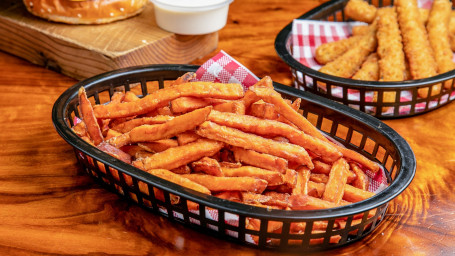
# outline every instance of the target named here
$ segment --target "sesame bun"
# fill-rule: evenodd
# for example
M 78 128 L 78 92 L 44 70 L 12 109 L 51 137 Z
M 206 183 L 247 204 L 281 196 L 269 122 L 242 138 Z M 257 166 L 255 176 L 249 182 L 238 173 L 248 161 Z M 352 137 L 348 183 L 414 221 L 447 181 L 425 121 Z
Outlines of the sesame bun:
M 109 23 L 118 20 L 124 19 L 138 14 L 142 11 L 148 0 L 23 0 L 24 3 L 28 11 L 34 15 L 51 21 L 60 22 L 71 24 L 100 24 Z

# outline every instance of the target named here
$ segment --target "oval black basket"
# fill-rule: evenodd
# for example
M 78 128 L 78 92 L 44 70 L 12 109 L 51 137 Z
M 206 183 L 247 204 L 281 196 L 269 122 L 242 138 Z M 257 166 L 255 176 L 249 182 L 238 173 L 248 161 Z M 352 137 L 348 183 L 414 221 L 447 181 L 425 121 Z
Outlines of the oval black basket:
M 455 76 L 455 70 L 429 78 L 416 80 L 409 80 L 401 82 L 386 82 L 364 81 L 342 78 L 325 74 L 304 65 L 297 61 L 292 54 L 292 21 L 279 32 L 275 40 L 275 49 L 282 60 L 290 66 L 293 79 L 293 86 L 299 89 L 307 91 L 344 104 L 382 119 L 400 118 L 425 113 L 445 105 L 455 100 L 455 84 L 453 83 Z M 332 0 L 321 5 L 311 10 L 296 19 L 328 21 L 349 21 L 344 12 L 344 8 L 348 0 Z M 438 93 L 434 93 L 433 86 L 446 81 L 450 81 L 452 88 L 440 90 Z M 372 1 L 367 1 L 377 7 L 381 7 L 391 3 L 391 1 Z M 432 95 L 428 94 L 426 98 L 419 97 L 417 92 L 419 89 L 433 91 Z M 394 95 L 394 101 L 384 101 L 384 93 Z M 377 95 L 377 101 L 367 101 L 368 95 L 373 93 Z M 411 99 L 402 100 L 401 97 L 404 93 L 412 95 Z M 356 92 L 359 96 L 349 98 L 348 91 Z M 318 86 L 312 86 L 317 84 L 322 83 L 328 85 L 324 89 Z M 339 92 L 338 88 L 342 88 L 342 96 Z
M 389 185 L 386 189 L 369 199 L 350 205 L 327 210 L 295 211 L 273 210 L 241 204 L 196 192 L 161 179 L 114 158 L 90 145 L 73 133 L 71 129 L 74 118 L 79 116 L 77 95 L 79 87 L 84 86 L 89 98 L 98 104 L 109 101 L 115 91 L 135 89 L 141 91 L 144 96 L 154 87 L 162 88 L 168 81 L 173 80 L 187 72 L 196 70 L 198 66 L 184 65 L 153 65 L 123 69 L 102 74 L 77 83 L 62 94 L 54 104 L 52 115 L 54 126 L 63 139 L 73 146 L 77 160 L 86 172 L 108 188 L 147 209 L 202 232 L 228 240 L 259 248 L 306 251 L 334 248 L 357 241 L 373 231 L 384 219 L 389 201 L 399 195 L 409 184 L 414 177 L 416 165 L 415 157 L 407 142 L 392 129 L 377 119 L 359 111 L 294 88 L 275 83 L 276 90 L 289 99 L 301 98 L 303 114 L 319 128 L 345 146 L 357 150 L 367 157 L 380 163 L 384 166 Z M 272 222 L 282 222 L 282 233 L 269 233 L 267 227 Z M 290 231 L 291 222 L 305 224 L 305 233 L 294 233 Z M 251 218 L 260 222 L 260 228 L 256 230 L 246 228 L 246 224 Z M 312 232 L 313 225 L 318 222 L 326 223 L 326 229 L 322 232 Z M 164 193 L 164 201 L 157 199 L 153 189 L 161 189 Z M 176 205 L 171 203 L 171 196 L 180 196 L 181 203 Z M 341 228 L 335 228 L 335 222 L 341 219 L 347 224 Z M 198 205 L 198 211 L 189 210 L 187 202 Z

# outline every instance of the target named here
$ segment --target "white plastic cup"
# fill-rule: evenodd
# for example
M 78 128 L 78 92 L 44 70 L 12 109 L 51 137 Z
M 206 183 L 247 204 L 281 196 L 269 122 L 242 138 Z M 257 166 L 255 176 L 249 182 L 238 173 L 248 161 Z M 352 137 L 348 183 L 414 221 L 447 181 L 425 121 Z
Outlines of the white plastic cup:
M 153 2 L 154 6 L 156 22 L 159 27 L 163 29 L 177 34 L 188 35 L 195 35 L 206 34 L 218 31 L 226 25 L 229 5 L 234 0 L 150 0 Z

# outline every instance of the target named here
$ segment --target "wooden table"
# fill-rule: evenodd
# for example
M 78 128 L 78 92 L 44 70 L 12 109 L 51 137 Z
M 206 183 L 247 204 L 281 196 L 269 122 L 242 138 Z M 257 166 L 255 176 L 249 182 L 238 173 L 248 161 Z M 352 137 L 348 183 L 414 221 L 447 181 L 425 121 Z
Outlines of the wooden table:
M 279 253 L 262 251 L 220 240 L 186 228 L 136 206 L 103 189 L 81 171 L 76 162 L 72 148 L 56 133 L 51 120 L 51 108 L 58 96 L 76 81 L 72 79 L 29 63 L 16 57 L 0 52 L 0 254 L 5 255 L 219 255 L 273 255 Z M 455 253 L 455 184 L 455 103 L 420 116 L 384 122 L 397 131 L 409 142 L 417 158 L 417 174 L 409 187 L 391 203 L 385 220 L 371 235 L 356 243 L 336 250 L 325 252 L 320 255 L 447 255 Z M 291 20 L 319 4 L 316 0 L 239 0 L 232 3 L 227 26 L 219 34 L 219 48 L 212 54 L 194 62 L 199 65 L 222 49 L 241 62 L 259 76 L 269 75 L 276 81 L 287 85 L 291 82 L 289 69 L 276 55 L 273 44 L 276 34 Z

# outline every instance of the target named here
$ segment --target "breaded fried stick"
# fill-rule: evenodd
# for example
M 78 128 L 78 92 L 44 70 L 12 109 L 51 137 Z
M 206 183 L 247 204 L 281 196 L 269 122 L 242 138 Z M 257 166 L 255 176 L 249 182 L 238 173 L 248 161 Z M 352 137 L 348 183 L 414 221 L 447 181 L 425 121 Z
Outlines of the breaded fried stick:
M 320 72 L 328 74 L 345 78 L 349 78 L 357 72 L 368 55 L 376 49 L 377 42 L 376 38 L 376 34 L 377 26 L 375 21 L 374 23 L 370 25 L 370 30 L 366 35 L 362 36 L 358 43 L 352 47 L 345 53 L 334 60 L 321 67 Z
M 352 79 L 358 80 L 371 81 L 378 81 L 379 77 L 379 76 L 378 55 L 375 53 L 371 53 L 373 54 L 370 54 L 362 65 L 360 69 L 353 75 Z
M 398 20 L 403 39 L 404 51 L 409 62 L 411 74 L 413 79 L 419 79 L 431 77 L 437 75 L 437 67 L 425 27 L 419 18 L 419 14 L 416 0 L 397 0 L 395 3 L 398 16 Z M 423 88 L 418 91 L 419 96 L 425 98 L 428 96 L 428 88 Z M 440 85 L 435 85 L 431 94 L 440 92 Z
M 379 8 L 377 13 L 378 17 L 378 29 L 377 33 L 378 47 L 377 52 L 379 56 L 379 65 L 380 81 L 404 81 L 406 69 L 401 33 L 398 25 L 396 12 L 394 7 Z
M 349 49 L 354 45 L 357 44 L 361 37 L 357 36 L 352 36 L 354 37 L 351 37 L 323 44 L 318 47 L 315 52 L 315 58 L 319 64 L 323 65 L 328 63 L 332 61 L 341 55 Z
M 453 53 L 450 47 L 449 38 L 449 25 L 451 10 L 451 2 L 447 0 L 434 0 L 430 13 L 429 19 L 427 24 L 427 28 L 429 40 L 431 47 L 432 47 L 437 65 L 437 72 L 441 74 L 449 71 L 455 69 L 455 64 L 452 60 Z M 452 81 L 446 81 L 443 86 L 448 89 L 452 86 Z
M 369 3 L 363 0 L 349 0 L 346 6 L 345 7 L 345 13 L 348 17 L 353 19 L 359 21 L 370 23 L 375 19 L 377 8 L 373 5 L 367 4 Z

